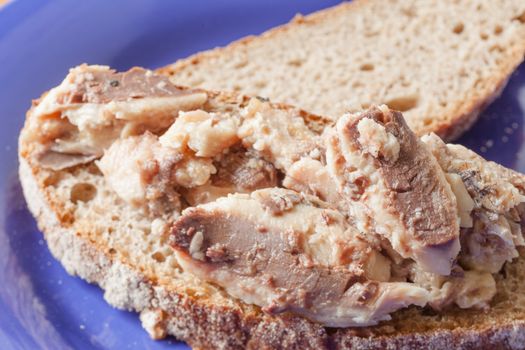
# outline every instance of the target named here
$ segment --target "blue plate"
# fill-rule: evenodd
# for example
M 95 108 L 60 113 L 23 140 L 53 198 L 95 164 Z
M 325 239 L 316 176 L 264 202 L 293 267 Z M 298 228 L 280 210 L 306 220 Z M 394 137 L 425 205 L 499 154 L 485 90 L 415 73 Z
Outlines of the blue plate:
M 322 0 L 284 1 L 280 0 L 180 1 L 64 1 L 15 1 L 0 11 L 0 187 L 0 349 L 187 349 L 185 345 L 174 340 L 152 341 L 141 327 L 137 315 L 110 308 L 105 302 L 99 288 L 67 275 L 59 263 L 52 258 L 25 204 L 17 177 L 17 137 L 31 100 L 62 80 L 68 68 L 84 62 L 106 64 L 121 70 L 137 65 L 155 68 L 204 49 L 226 44 L 245 35 L 259 33 L 275 25 L 287 22 L 296 12 L 307 13 L 333 5 L 338 1 Z M 525 171 L 523 148 L 525 105 L 525 66 L 522 65 L 512 77 L 502 96 L 488 108 L 474 128 L 459 141 L 490 159 L 517 170 Z

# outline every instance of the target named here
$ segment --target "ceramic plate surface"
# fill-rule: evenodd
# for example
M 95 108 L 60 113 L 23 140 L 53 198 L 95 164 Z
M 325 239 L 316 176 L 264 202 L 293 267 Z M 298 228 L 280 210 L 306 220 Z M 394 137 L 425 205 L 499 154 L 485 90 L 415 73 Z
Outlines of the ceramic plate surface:
M 116 310 L 107 305 L 99 288 L 67 274 L 59 263 L 52 258 L 34 220 L 26 208 L 17 176 L 17 137 L 31 100 L 60 82 L 67 73 L 68 68 L 84 62 L 109 65 L 122 71 L 136 65 L 156 68 L 201 50 L 225 44 L 249 34 L 256 34 L 291 19 L 296 12 L 308 13 L 334 5 L 337 1 L 306 0 L 298 1 L 259 0 L 125 1 L 28 1 L 17 0 L 0 9 L 0 349 L 188 349 L 174 339 L 153 342 L 142 328 L 136 314 Z M 525 65 L 512 76 L 502 95 L 483 114 L 479 122 L 459 141 L 489 159 L 518 170 L 525 171 L 524 137 L 525 97 Z

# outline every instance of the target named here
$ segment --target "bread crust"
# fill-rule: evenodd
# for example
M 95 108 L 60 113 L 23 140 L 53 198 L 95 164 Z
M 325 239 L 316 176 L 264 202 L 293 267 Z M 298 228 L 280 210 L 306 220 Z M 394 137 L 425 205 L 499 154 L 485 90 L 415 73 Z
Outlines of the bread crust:
M 468 100 L 458 102 L 450 109 L 448 115 L 444 115 L 432 124 L 423 126 L 415 132 L 420 136 L 433 132 L 446 141 L 451 141 L 457 139 L 473 125 L 483 110 L 500 95 L 507 83 L 512 73 L 523 61 L 525 57 L 525 39 L 520 47 L 514 47 L 512 52 L 508 55 L 506 60 L 500 64 L 500 70 L 492 75 L 490 79 L 482 81 Z M 190 67 L 199 65 L 203 61 L 210 60 L 249 45 L 253 42 L 259 42 L 270 41 L 287 31 L 291 30 L 297 26 L 307 26 L 316 24 L 337 15 L 338 13 L 351 10 L 358 11 L 368 0 L 354 0 L 350 2 L 344 2 L 339 5 L 316 12 L 306 16 L 298 15 L 288 23 L 271 29 L 258 36 L 250 35 L 235 41 L 224 47 L 220 47 L 198 53 L 156 70 L 157 73 L 173 76 L 182 71 L 190 69 Z
M 468 329 L 442 330 L 420 334 L 416 333 L 387 337 L 366 338 L 353 336 L 349 330 L 342 330 L 335 333 L 330 339 L 333 348 L 341 350 L 346 349 L 358 350 L 371 349 L 401 349 L 405 350 L 418 349 L 459 349 L 463 350 L 474 349 L 525 349 L 525 321 L 514 321 L 507 324 L 497 325 L 476 329 Z

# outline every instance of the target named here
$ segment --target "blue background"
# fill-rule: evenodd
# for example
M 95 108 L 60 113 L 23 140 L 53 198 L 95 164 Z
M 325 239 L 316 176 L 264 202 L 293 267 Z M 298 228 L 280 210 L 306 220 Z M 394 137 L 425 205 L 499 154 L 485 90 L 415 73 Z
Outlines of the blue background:
M 187 347 L 173 339 L 152 341 L 141 327 L 137 315 L 113 309 L 105 303 L 99 288 L 67 275 L 59 263 L 52 258 L 25 204 L 17 177 L 17 137 L 31 100 L 61 81 L 69 68 L 81 63 L 106 64 L 123 71 L 135 65 L 156 68 L 201 50 L 223 45 L 248 34 L 256 34 L 289 20 L 298 12 L 305 14 L 333 5 L 339 1 L 319 0 L 283 1 L 254 0 L 210 1 L 35 1 L 14 1 L 0 11 L 0 123 L 0 206 L 0 349 L 181 349 Z M 490 159 L 521 171 L 525 170 L 523 147 L 523 124 L 525 109 L 525 68 L 523 64 L 512 77 L 501 97 L 484 112 L 479 122 L 459 141 Z

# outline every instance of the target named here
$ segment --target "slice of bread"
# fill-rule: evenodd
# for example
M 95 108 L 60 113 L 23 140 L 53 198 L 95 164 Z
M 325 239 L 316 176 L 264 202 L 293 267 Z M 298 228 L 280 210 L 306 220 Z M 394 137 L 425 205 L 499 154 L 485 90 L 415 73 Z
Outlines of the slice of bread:
M 372 104 L 385 104 L 394 109 L 402 111 L 409 125 L 419 136 L 431 131 L 448 140 L 456 138 L 472 125 L 482 109 L 500 93 L 513 70 L 523 61 L 525 50 L 525 2 L 517 0 L 500 3 L 487 0 L 463 2 L 450 0 L 440 1 L 403 1 L 355 0 L 305 17 L 297 16 L 291 23 L 268 31 L 258 37 L 248 37 L 226 46 L 194 55 L 159 70 L 170 75 L 176 84 L 215 90 L 230 90 L 292 104 L 313 112 L 335 118 L 346 112 L 365 108 Z
M 29 208 L 36 218 L 53 255 L 62 262 L 67 271 L 103 288 L 105 299 L 115 307 L 139 312 L 142 324 L 154 339 L 172 335 L 196 348 L 205 349 L 240 349 L 244 348 L 293 349 L 377 349 L 458 348 L 467 349 L 488 347 L 522 349 L 525 343 L 525 301 L 521 292 L 525 285 L 522 275 L 525 270 L 525 251 L 521 251 L 521 257 L 506 265 L 501 273 L 496 274 L 497 293 L 488 310 L 450 308 L 440 313 L 424 308 L 412 307 L 394 313 L 392 320 L 373 327 L 341 329 L 329 329 L 300 317 L 287 314 L 271 315 L 231 297 L 221 288 L 197 279 L 178 265 L 162 216 L 145 215 L 144 211 L 125 202 L 110 187 L 94 161 L 56 170 L 44 166 L 34 156 L 35 144 L 29 135 L 33 130 L 32 112 L 39 107 L 38 101 L 28 115 L 19 143 L 20 177 Z M 207 95 L 207 101 L 203 108 L 209 111 L 227 111 L 234 113 L 247 104 L 249 99 L 233 94 L 198 91 Z M 319 134 L 323 127 L 331 125 L 328 120 L 285 105 L 274 104 L 270 107 L 280 115 L 291 118 L 301 117 L 312 132 Z M 486 163 L 489 168 L 521 191 L 525 190 L 525 177 L 491 163 Z M 484 162 L 459 145 L 454 151 L 462 159 Z

